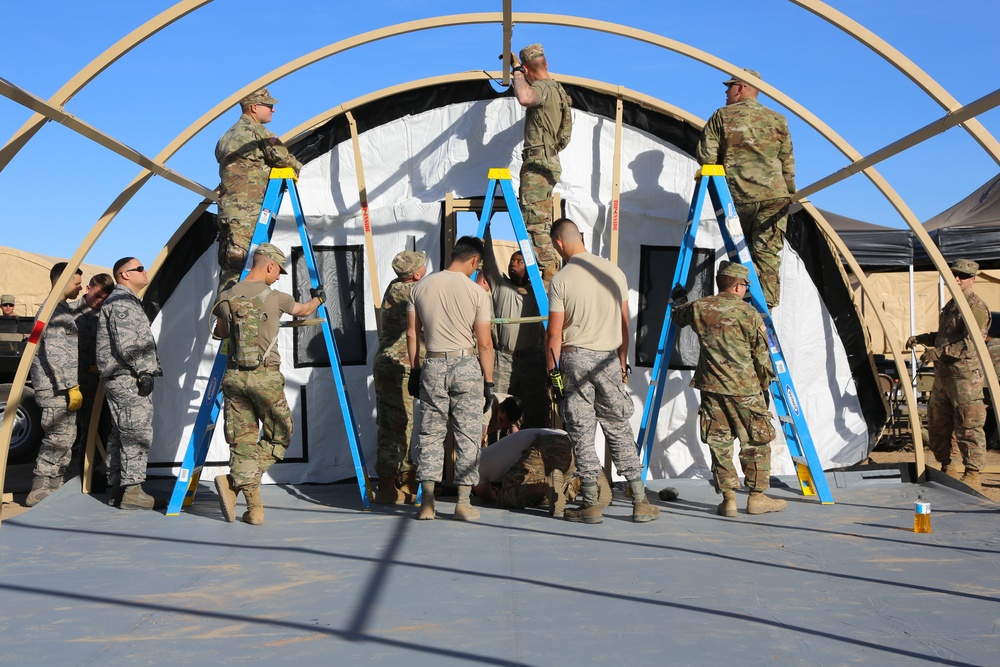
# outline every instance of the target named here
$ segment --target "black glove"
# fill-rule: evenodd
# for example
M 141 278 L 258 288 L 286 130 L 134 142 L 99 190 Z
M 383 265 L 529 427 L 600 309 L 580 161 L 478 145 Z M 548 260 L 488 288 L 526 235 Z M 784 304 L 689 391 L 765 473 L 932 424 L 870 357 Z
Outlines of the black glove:
M 310 289 L 310 295 L 312 298 L 316 298 L 320 299 L 321 304 L 326 302 L 327 298 L 324 286 L 320 283 L 318 286 Z
M 137 376 L 138 395 L 142 397 L 148 396 L 152 393 L 154 385 L 154 377 L 151 373 L 143 372 Z
M 421 368 L 415 368 L 410 370 L 410 373 L 407 385 L 408 394 L 412 397 L 419 397 L 421 373 Z
M 559 401 L 563 399 L 565 395 L 565 389 L 563 377 L 561 371 L 557 369 L 549 371 L 547 378 L 548 384 L 551 389 L 551 393 L 552 397 L 555 401 Z
M 678 283 L 671 292 L 670 296 L 672 304 L 676 306 L 686 304 L 688 301 L 688 294 L 686 289 Z
M 494 389 L 494 382 L 484 382 L 484 387 L 483 394 L 485 401 L 483 411 L 485 413 L 489 411 L 496 399 Z

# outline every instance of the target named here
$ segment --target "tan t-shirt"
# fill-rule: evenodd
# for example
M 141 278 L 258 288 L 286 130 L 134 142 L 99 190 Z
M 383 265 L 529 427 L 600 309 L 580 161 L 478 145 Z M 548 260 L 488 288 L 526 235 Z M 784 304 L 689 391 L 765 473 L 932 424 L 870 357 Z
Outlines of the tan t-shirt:
M 549 288 L 549 311 L 565 313 L 562 344 L 597 351 L 617 350 L 622 342 L 622 305 L 628 298 L 627 282 L 624 273 L 609 261 L 588 252 L 582 252 L 573 256 L 551 281 Z
M 291 312 L 296 303 L 291 295 L 281 292 L 272 290 L 264 301 L 262 309 L 262 321 L 259 328 L 258 343 L 262 353 L 270 346 L 272 341 L 278 334 L 281 314 Z M 226 299 L 231 295 L 253 298 L 260 294 L 265 287 L 265 283 L 261 281 L 242 281 L 220 295 L 219 300 L 213 312 L 217 316 L 224 319 L 228 327 L 232 326 L 230 315 L 229 303 Z M 280 365 L 280 357 L 277 348 L 274 344 L 266 361 L 268 366 L 275 366 Z
M 491 322 L 491 303 L 488 293 L 463 273 L 445 270 L 423 278 L 412 288 L 407 312 L 415 311 L 419 316 L 423 326 L 427 352 L 450 352 L 477 347 L 473 326 L 475 322 Z

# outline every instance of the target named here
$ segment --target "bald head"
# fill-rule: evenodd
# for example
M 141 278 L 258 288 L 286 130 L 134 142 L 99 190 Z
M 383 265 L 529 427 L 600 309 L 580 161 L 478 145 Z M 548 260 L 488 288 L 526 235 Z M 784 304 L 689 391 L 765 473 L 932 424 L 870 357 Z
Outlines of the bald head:
M 568 218 L 561 218 L 553 223 L 550 233 L 553 245 L 562 258 L 565 260 L 580 252 L 584 252 L 586 249 L 583 243 L 583 238 L 576 224 Z

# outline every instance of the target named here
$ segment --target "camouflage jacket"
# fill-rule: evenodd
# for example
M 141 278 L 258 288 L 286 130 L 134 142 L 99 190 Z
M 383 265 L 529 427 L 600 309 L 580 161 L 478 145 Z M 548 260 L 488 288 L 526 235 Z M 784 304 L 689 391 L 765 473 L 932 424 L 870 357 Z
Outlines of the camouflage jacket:
M 31 377 L 33 388 L 37 391 L 41 390 L 54 392 L 63 391 L 79 384 L 78 359 L 78 331 L 75 316 L 76 302 L 60 301 L 55 308 L 44 332 L 31 366 Z
M 921 344 L 933 346 L 937 352 L 935 367 L 938 371 L 954 374 L 961 374 L 981 369 L 973 343 L 955 301 L 951 298 L 939 314 L 939 331 L 920 335 L 916 338 Z M 985 302 L 970 289 L 965 295 L 969 305 L 981 329 L 980 334 L 985 337 L 991 322 L 991 317 L 989 309 Z
M 719 108 L 706 124 L 696 150 L 696 156 L 700 164 L 723 164 L 732 197 L 735 202 L 753 202 L 787 198 L 796 192 L 794 179 L 795 173 L 792 143 L 786 120 L 784 116 L 763 106 L 753 98 Z
M 733 293 L 723 293 L 700 299 L 677 307 L 674 312 L 674 321 L 678 327 L 690 326 L 699 335 L 700 355 L 691 386 L 704 391 L 731 396 L 749 396 L 763 391 L 775 376 L 771 364 L 763 321 L 759 313 Z
M 412 289 L 416 282 L 404 282 L 397 277 L 388 286 L 384 294 L 380 319 L 381 327 L 378 349 L 375 356 L 375 361 L 409 369 L 409 361 L 406 338 L 407 326 L 407 307 Z
M 558 159 L 558 152 L 564 149 L 569 143 L 572 129 L 571 99 L 559 83 L 551 79 L 540 79 L 531 84 L 541 99 L 540 104 L 527 108 L 524 135 L 524 149 L 544 147 L 550 159 Z
M 97 332 L 96 356 L 102 379 L 106 380 L 122 375 L 131 375 L 136 378 L 142 372 L 160 374 L 160 366 L 156 351 L 156 344 L 151 332 L 150 325 L 138 296 L 126 286 L 119 283 L 105 301 L 100 311 Z
M 218 209 L 220 219 L 246 219 L 255 220 L 259 213 L 267 186 L 271 167 L 290 167 L 300 172 L 302 165 L 287 149 L 273 133 L 244 113 L 234 126 L 227 131 L 218 142 L 215 152 L 221 181 Z

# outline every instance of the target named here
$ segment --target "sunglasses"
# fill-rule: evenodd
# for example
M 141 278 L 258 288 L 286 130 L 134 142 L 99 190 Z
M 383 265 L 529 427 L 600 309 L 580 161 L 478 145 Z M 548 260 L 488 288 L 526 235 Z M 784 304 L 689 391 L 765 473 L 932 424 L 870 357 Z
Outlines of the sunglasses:
M 123 270 L 119 272 L 119 276 L 129 272 L 143 272 L 146 270 L 144 266 L 140 265 L 139 266 Z

